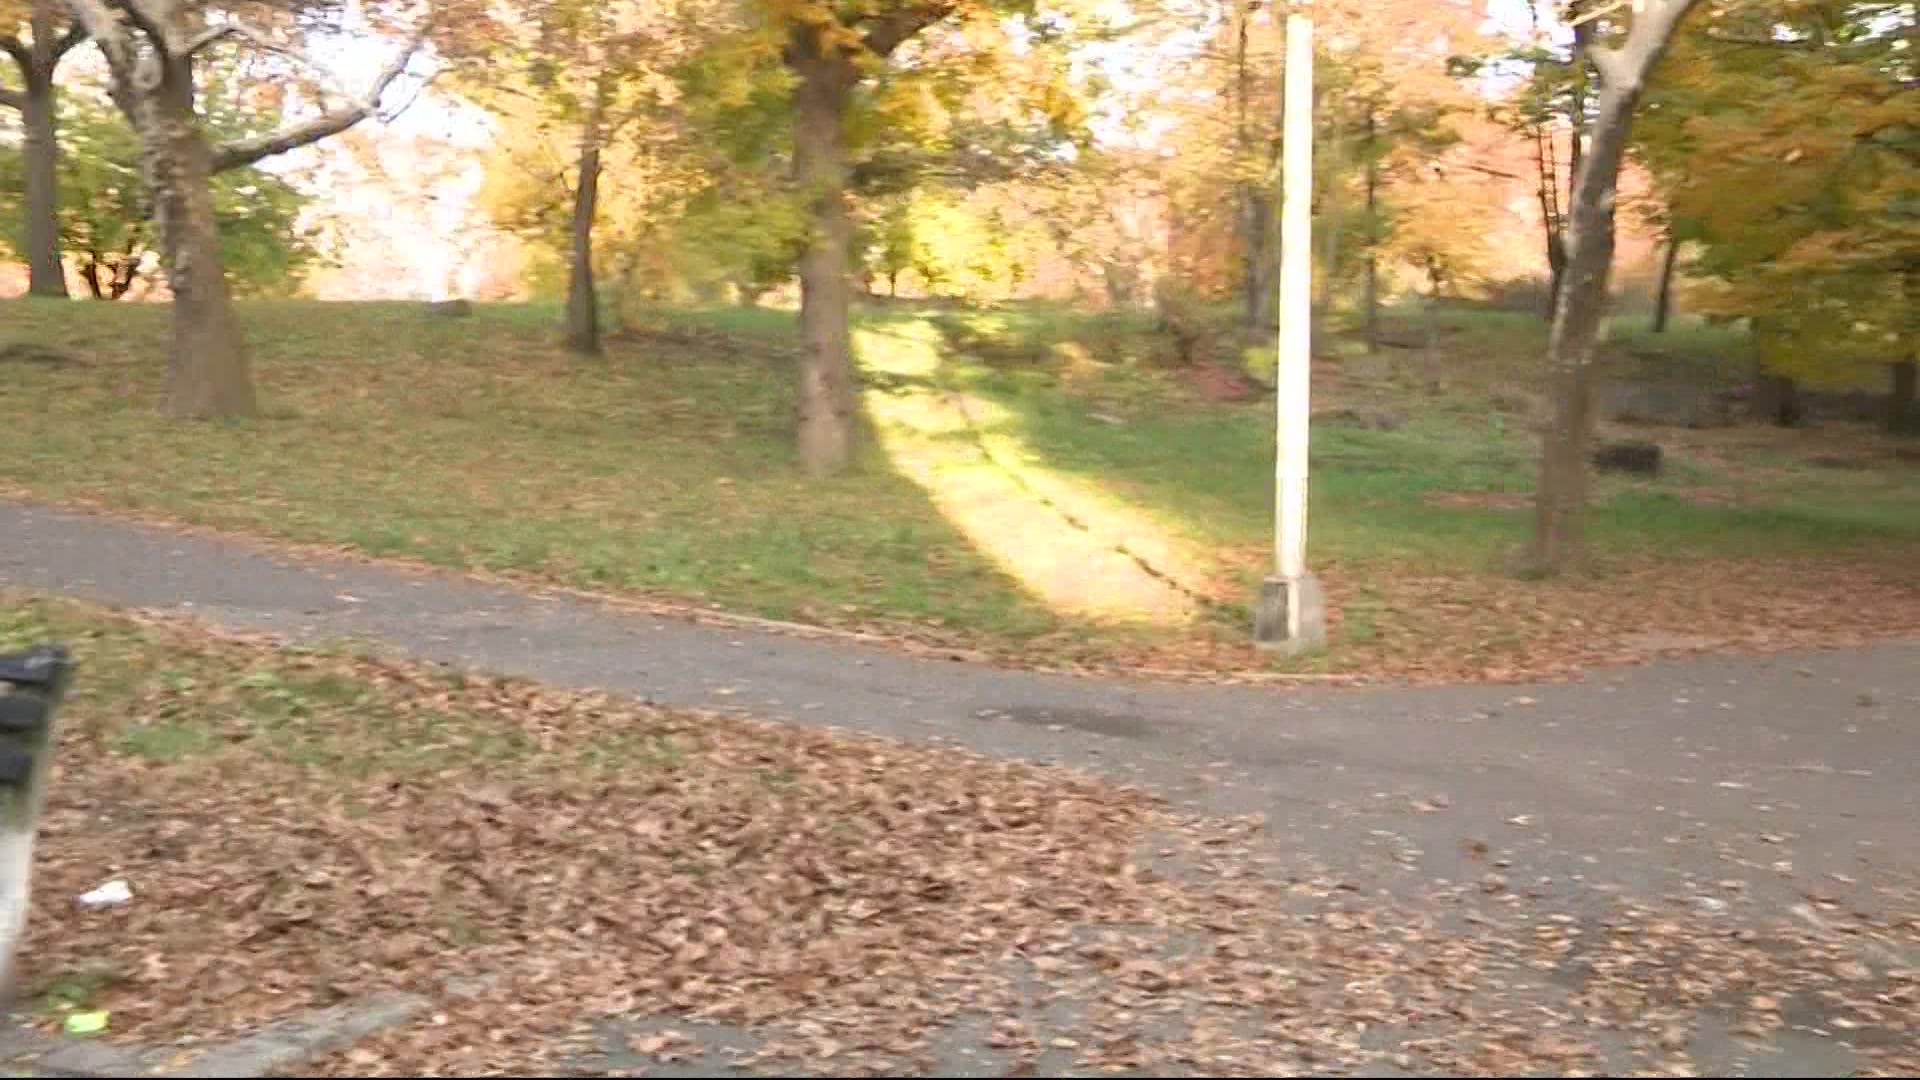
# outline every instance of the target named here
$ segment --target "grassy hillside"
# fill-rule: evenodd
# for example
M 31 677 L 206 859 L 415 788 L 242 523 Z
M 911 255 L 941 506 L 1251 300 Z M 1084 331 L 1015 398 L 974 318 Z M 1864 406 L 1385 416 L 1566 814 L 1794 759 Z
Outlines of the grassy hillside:
M 1036 307 L 960 312 L 866 310 L 856 335 L 868 383 L 869 436 L 851 475 L 821 484 L 801 479 L 789 457 L 792 315 L 773 311 L 663 311 L 616 340 L 604 360 L 574 360 L 553 347 L 552 312 L 537 307 L 483 306 L 472 319 L 435 318 L 414 304 L 258 303 L 243 308 L 267 411 L 244 425 L 176 425 L 157 416 L 166 310 L 149 305 L 0 303 L 0 341 L 61 349 L 71 362 L 0 361 L 9 442 L 0 481 L 21 492 L 293 541 L 324 544 L 802 621 L 911 635 L 1015 658 L 1246 667 L 1244 603 L 1265 561 L 1270 525 L 1271 405 L 1224 376 L 1198 377 L 1168 365 L 1178 350 L 1143 316 L 1100 316 Z M 1905 582 L 1920 548 L 1920 473 L 1866 431 L 1674 433 L 1675 466 L 1659 481 L 1602 481 L 1593 526 L 1602 577 L 1553 585 L 1523 585 L 1503 572 L 1527 528 L 1532 461 L 1528 398 L 1539 324 L 1522 316 L 1447 313 L 1438 394 L 1413 350 L 1391 350 L 1403 377 L 1360 382 L 1331 360 L 1317 376 L 1312 552 L 1338 603 L 1342 646 L 1321 664 L 1417 674 L 1455 668 L 1534 670 L 1576 655 L 1618 652 L 1605 627 L 1638 633 L 1649 618 L 1625 581 L 1699 582 L 1679 564 L 1789 559 L 1848 580 Z M 1772 616 L 1740 607 L 1726 636 L 1743 640 Z M 1566 627 L 1565 611 L 1587 611 L 1579 635 Z M 1162 585 L 1131 580 L 1143 564 Z

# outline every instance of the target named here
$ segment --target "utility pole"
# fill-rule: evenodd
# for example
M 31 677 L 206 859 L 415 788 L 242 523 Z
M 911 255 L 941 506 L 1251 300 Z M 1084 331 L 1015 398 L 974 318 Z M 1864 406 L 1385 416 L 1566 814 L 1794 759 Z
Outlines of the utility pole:
M 1303 2 L 1287 18 L 1283 113 L 1283 192 L 1276 403 L 1275 533 L 1275 572 L 1263 581 L 1255 618 L 1255 641 L 1260 648 L 1294 655 L 1324 646 L 1326 639 L 1325 606 L 1319 583 L 1306 569 L 1305 552 L 1308 480 L 1311 361 L 1312 252 L 1313 29 Z

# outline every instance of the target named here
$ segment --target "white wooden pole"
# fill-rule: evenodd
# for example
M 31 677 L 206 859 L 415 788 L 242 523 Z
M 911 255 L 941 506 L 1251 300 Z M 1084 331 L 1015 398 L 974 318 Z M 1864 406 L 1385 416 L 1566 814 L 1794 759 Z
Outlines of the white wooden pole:
M 1283 198 L 1278 309 L 1279 319 L 1276 438 L 1276 574 L 1291 580 L 1305 573 L 1305 556 L 1310 400 L 1311 327 L 1313 29 L 1309 15 L 1296 11 L 1287 18 L 1283 131 Z
M 1293 653 L 1320 646 L 1325 640 L 1324 609 L 1318 585 L 1307 571 L 1305 556 L 1308 492 L 1311 359 L 1313 70 L 1313 26 L 1303 2 L 1287 18 L 1283 113 L 1283 200 L 1280 231 L 1279 322 L 1276 399 L 1275 528 L 1275 574 L 1264 583 L 1254 636 L 1261 646 Z

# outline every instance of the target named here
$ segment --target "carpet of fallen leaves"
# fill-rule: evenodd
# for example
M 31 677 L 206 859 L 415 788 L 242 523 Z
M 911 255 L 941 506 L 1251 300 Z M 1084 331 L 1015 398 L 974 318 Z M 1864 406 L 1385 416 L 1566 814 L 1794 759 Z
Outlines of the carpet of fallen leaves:
M 552 1075 L 602 1016 L 674 1015 L 750 1026 L 771 1034 L 758 1064 L 825 1075 L 884 1075 L 925 1069 L 940 1025 L 963 1013 L 989 1016 L 986 1043 L 1020 1062 L 1067 1052 L 1078 1068 L 1262 1076 L 1389 1062 L 1453 1075 L 1592 1074 L 1615 1043 L 1651 1075 L 1696 1073 L 1688 1036 L 1714 1014 L 1743 1037 L 1764 1038 L 1787 1022 L 1859 1042 L 1873 1072 L 1908 1076 L 1920 1058 L 1920 916 L 1831 910 L 1757 927 L 1670 903 L 1565 913 L 1477 883 L 1391 899 L 1266 847 L 1259 821 L 1197 818 L 1077 773 L 847 735 L 682 712 L 355 655 L 294 651 L 193 626 L 43 601 L 0 598 L 0 645 L 56 634 L 74 643 L 84 674 L 62 719 L 26 958 L 28 985 L 112 1011 L 111 1038 L 208 1040 L 295 1010 L 389 987 L 435 996 L 435 1014 L 319 1063 L 331 1075 Z M 112 878 L 130 883 L 132 901 L 79 911 L 70 899 Z M 1038 1000 L 1074 1002 L 1076 1025 L 1040 1032 L 1029 1020 Z M 693 1052 L 680 1037 L 653 1036 L 635 1049 L 670 1056 Z
M 1317 571 L 1327 593 L 1331 650 L 1278 673 L 1235 626 L 1181 641 L 1101 642 L 1091 647 L 1063 641 L 1027 654 L 1029 663 L 1090 672 L 1125 670 L 1179 679 L 1229 682 L 1307 676 L 1339 681 L 1420 685 L 1551 681 L 1574 678 L 1591 669 L 1702 653 L 1754 653 L 1833 648 L 1920 637 L 1920 574 L 1893 560 L 1722 558 L 1675 559 L 1616 559 L 1596 573 L 1551 581 L 1524 581 L 1502 574 L 1437 573 L 1428 568 L 1328 563 Z

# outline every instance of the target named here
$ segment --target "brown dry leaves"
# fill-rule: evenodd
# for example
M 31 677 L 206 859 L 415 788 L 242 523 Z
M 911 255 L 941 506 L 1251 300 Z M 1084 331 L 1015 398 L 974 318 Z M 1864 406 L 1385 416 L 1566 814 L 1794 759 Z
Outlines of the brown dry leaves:
M 1068 774 L 716 716 L 665 712 L 494 679 L 455 685 L 429 671 L 363 660 L 274 656 L 267 645 L 234 641 L 182 649 L 183 630 L 156 625 L 165 656 L 128 697 L 78 696 L 66 716 L 58 775 L 44 823 L 43 909 L 116 876 L 132 881 L 136 900 L 119 908 L 38 918 L 27 953 L 41 980 L 105 971 L 119 1036 L 225 1028 L 386 985 L 432 991 L 447 977 L 498 975 L 484 1034 L 456 1025 L 418 1051 L 446 1068 L 440 1054 L 530 1060 L 525 1038 L 553 1035 L 583 1017 L 634 1010 L 685 1010 L 751 1025 L 807 1008 L 844 1010 L 864 1030 L 885 1030 L 932 985 L 968 979 L 983 955 L 998 955 L 1094 912 L 1136 913 L 1147 885 L 1129 857 L 1152 800 Z M 251 672 L 284 690 L 320 676 L 370 686 L 370 694 L 265 724 L 221 689 Z M 210 733 L 199 752 L 167 762 L 122 753 L 126 731 L 151 728 L 160 714 L 185 715 Z
M 1595 576 L 1534 583 L 1499 574 L 1435 573 L 1423 567 L 1325 564 L 1317 571 L 1327 591 L 1333 649 L 1316 661 L 1324 675 L 1413 684 L 1550 681 L 1578 677 L 1590 668 L 1639 663 L 1658 657 L 1703 652 L 1758 652 L 1829 648 L 1920 636 L 1920 577 L 1886 560 L 1719 558 L 1680 560 L 1616 560 Z M 1134 667 L 1223 682 L 1256 677 L 1267 659 L 1253 650 L 1244 636 L 1225 628 L 1215 637 L 1126 649 L 1103 643 L 1100 657 L 1083 656 L 1080 670 L 1099 670 L 1122 656 Z
M 296 655 L 162 621 L 137 632 L 89 613 L 93 635 L 76 635 L 88 676 L 64 719 L 27 956 L 30 983 L 94 977 L 118 1038 L 210 1037 L 310 1005 L 395 986 L 436 996 L 437 1014 L 321 1063 L 333 1075 L 550 1075 L 604 1015 L 673 1015 L 745 1025 L 769 1034 L 762 1063 L 840 1076 L 931 1070 L 930 1038 L 962 1011 L 994 1017 L 984 1041 L 1034 1070 L 1046 1055 L 1085 1067 L 1261 1076 L 1353 1066 L 1390 1052 L 1452 1074 L 1592 1070 L 1599 1032 L 1625 1032 L 1650 1063 L 1674 1068 L 1702 1011 L 1738 1001 L 1749 1026 L 1812 1000 L 1836 1030 L 1872 1027 L 1892 1063 L 1916 1052 L 1911 1018 L 1920 979 L 1883 956 L 1920 954 L 1920 916 L 1874 922 L 1834 911 L 1819 935 L 1803 927 L 1741 933 L 1682 908 L 1629 908 L 1603 921 L 1546 918 L 1513 893 L 1490 899 L 1469 885 L 1398 903 L 1290 860 L 1276 871 L 1258 821 L 1179 818 L 1148 797 L 1063 771 L 716 716 L 668 712 L 506 680 L 457 680 L 422 668 L 357 658 Z M 128 736 L 169 718 L 205 728 L 190 752 L 158 759 L 127 754 Z M 629 1049 L 665 1061 L 699 1054 L 698 1038 L 676 1029 L 636 1036 Z M 114 876 L 131 882 L 135 899 L 114 909 L 70 911 L 70 898 Z M 1075 1003 L 1072 1028 L 1033 1021 L 1054 1001 Z M 1553 988 L 1554 974 L 1578 970 L 1574 991 Z
M 1640 662 L 1661 655 L 1706 651 L 1769 651 L 1834 647 L 1920 634 L 1920 577 L 1890 574 L 1883 564 L 1820 560 L 1706 559 L 1681 562 L 1653 560 L 1615 565 L 1595 578 L 1533 583 L 1492 576 L 1368 575 L 1367 585 L 1379 595 L 1378 637 L 1342 647 L 1340 666 L 1418 682 L 1527 681 L 1573 677 L 1592 667 Z M 1356 583 L 1336 566 L 1327 576 L 1336 610 L 1352 600 Z

